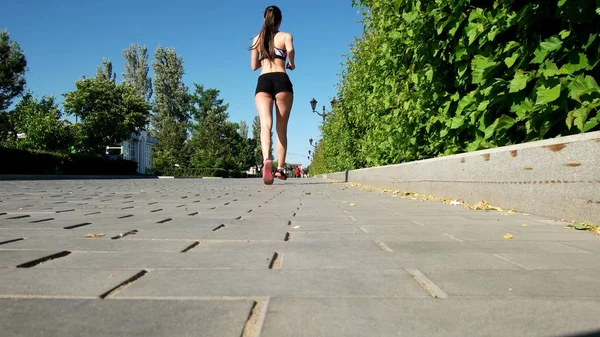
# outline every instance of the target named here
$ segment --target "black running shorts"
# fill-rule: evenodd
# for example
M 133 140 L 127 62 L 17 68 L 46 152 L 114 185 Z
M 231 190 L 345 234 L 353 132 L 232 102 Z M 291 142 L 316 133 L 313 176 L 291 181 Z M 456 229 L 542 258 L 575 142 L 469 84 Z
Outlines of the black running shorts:
M 260 92 L 265 92 L 271 95 L 273 99 L 275 99 L 275 95 L 280 92 L 288 92 L 293 93 L 293 86 L 286 72 L 273 72 L 271 73 L 266 73 L 259 76 L 258 81 L 256 88 L 255 95 Z

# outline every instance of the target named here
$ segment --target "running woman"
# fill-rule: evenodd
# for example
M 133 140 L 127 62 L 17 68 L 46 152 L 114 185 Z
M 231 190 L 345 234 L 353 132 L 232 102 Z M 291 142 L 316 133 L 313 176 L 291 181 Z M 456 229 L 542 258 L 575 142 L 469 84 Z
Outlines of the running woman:
M 272 112 L 275 102 L 276 114 L 277 150 L 278 166 L 274 176 L 285 181 L 287 177 L 284 171 L 287 148 L 287 126 L 293 102 L 293 86 L 285 70 L 295 70 L 295 57 L 292 34 L 279 31 L 282 20 L 281 10 L 275 6 L 268 6 L 264 12 L 264 23 L 258 35 L 253 38 L 253 43 L 251 49 L 251 67 L 253 71 L 262 68 L 255 91 L 255 102 L 261 124 L 261 143 L 263 159 L 263 182 L 268 185 L 273 184 L 274 179 L 272 169 L 272 162 L 269 156 L 269 150 L 271 146 L 271 132 L 273 120 Z

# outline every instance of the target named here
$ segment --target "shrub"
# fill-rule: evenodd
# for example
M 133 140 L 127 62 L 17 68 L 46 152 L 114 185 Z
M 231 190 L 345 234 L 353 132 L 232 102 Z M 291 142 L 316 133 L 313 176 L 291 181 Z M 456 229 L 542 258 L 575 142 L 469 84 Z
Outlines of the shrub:
M 0 147 L 0 174 L 59 174 L 82 175 L 136 175 L 137 163 L 129 160 L 116 160 L 100 157 L 88 156 L 73 154 L 63 154 L 44 151 L 30 151 L 19 149 Z

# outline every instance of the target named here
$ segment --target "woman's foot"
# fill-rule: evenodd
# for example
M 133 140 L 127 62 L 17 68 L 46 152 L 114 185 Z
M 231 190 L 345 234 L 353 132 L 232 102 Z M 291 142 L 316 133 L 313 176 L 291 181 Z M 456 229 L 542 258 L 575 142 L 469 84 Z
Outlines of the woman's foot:
M 283 180 L 287 180 L 287 177 L 284 172 L 283 169 L 278 169 L 276 173 L 275 172 L 275 176 L 279 179 Z
M 264 162 L 262 175 L 264 184 L 269 185 L 273 184 L 274 180 L 272 169 L 273 168 L 272 163 L 270 159 L 268 159 L 264 161 Z

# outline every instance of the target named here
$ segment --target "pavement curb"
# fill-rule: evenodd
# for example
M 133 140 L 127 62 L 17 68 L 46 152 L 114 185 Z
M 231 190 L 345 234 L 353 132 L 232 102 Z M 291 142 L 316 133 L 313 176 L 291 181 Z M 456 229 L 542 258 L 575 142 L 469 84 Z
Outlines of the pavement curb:
M 498 207 L 569 221 L 588 221 L 600 224 L 600 131 L 588 133 L 472 152 L 392 165 L 325 174 L 319 176 L 332 180 L 357 183 L 369 186 L 386 188 L 442 197 L 454 198 L 474 204 L 484 200 Z

